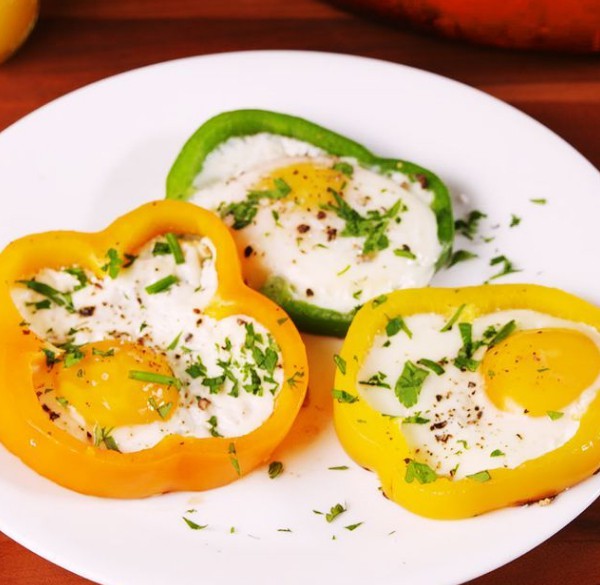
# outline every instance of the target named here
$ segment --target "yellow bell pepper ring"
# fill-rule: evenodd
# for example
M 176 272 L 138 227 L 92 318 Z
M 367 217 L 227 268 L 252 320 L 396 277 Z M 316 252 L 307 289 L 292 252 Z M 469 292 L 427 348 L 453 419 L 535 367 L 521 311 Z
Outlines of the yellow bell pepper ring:
M 280 307 L 244 284 L 235 245 L 226 227 L 212 214 L 190 203 L 162 201 L 147 204 L 121 217 L 103 231 L 96 233 L 57 231 L 28 236 L 10 243 L 0 255 L 0 402 L 0 442 L 33 470 L 61 485 L 82 493 L 105 497 L 134 498 L 172 491 L 209 489 L 232 482 L 268 460 L 272 452 L 289 431 L 304 400 L 308 379 L 305 348 L 296 328 Z M 98 409 L 97 420 L 106 425 L 126 411 L 134 411 L 132 422 L 153 416 L 153 420 L 168 419 L 177 408 L 180 382 L 169 374 L 163 352 L 134 339 L 106 339 L 69 349 L 54 347 L 35 333 L 15 305 L 13 291 L 24 283 L 38 291 L 40 281 L 35 275 L 46 269 L 96 276 L 99 289 L 102 279 L 114 278 L 118 269 L 125 270 L 124 261 L 153 239 L 164 236 L 174 244 L 173 255 L 179 264 L 174 234 L 208 239 L 214 249 L 214 265 L 217 278 L 216 291 L 201 312 L 217 321 L 239 315 L 238 323 L 245 324 L 244 317 L 263 327 L 272 343 L 267 351 L 246 345 L 265 359 L 273 372 L 277 358 L 274 347 L 279 351 L 280 383 L 274 397 L 272 412 L 253 431 L 225 437 L 211 428 L 211 436 L 194 437 L 176 433 L 166 435 L 151 447 L 127 451 L 119 451 L 103 425 L 98 436 L 87 441 L 56 424 L 39 398 L 45 388 L 36 383 L 37 370 L 43 370 L 43 384 L 59 375 L 70 403 L 85 410 L 93 396 L 101 396 L 107 385 L 78 387 L 78 379 L 85 367 L 88 376 L 102 371 L 102 365 L 117 352 L 121 365 L 113 387 L 108 387 L 111 408 Z M 34 304 L 41 310 L 54 305 L 68 306 L 70 295 L 43 288 L 44 299 Z M 147 394 L 145 404 L 125 403 L 131 384 L 139 384 Z M 260 376 L 252 372 L 251 392 L 261 395 Z M 163 289 L 170 284 L 164 279 L 145 289 L 150 294 Z M 149 366 L 150 372 L 140 372 L 128 366 L 139 362 Z M 224 379 L 205 377 L 205 384 L 222 383 Z M 69 359 L 78 365 L 69 368 Z
M 358 464 L 377 473 L 386 496 L 416 514 L 437 519 L 456 519 L 470 517 L 503 507 L 539 501 L 551 497 L 593 475 L 600 467 L 600 309 L 564 291 L 535 285 L 490 285 L 452 289 L 436 288 L 402 290 L 368 301 L 356 315 L 339 356 L 334 356 L 337 368 L 333 393 L 335 429 L 343 447 Z M 473 405 L 465 396 L 477 387 L 481 387 L 489 410 L 481 413 L 479 405 L 467 412 L 456 410 L 446 418 L 436 416 L 436 402 L 458 397 L 458 402 Z M 425 352 L 434 352 L 435 343 L 419 337 L 418 323 L 435 323 L 436 343 L 445 335 L 456 342 L 443 358 L 409 353 L 414 346 Z M 511 464 L 508 444 L 545 441 L 544 431 L 554 428 L 572 429 L 555 441 L 551 436 L 541 449 Z M 491 427 L 495 415 L 501 420 L 518 420 L 528 431 L 521 434 L 516 426 L 507 427 L 506 442 Z M 432 399 L 432 407 L 424 403 L 431 385 L 449 372 L 454 376 Z M 435 437 L 430 440 L 444 450 L 445 463 L 414 438 Z M 475 469 L 460 472 L 465 452 L 476 453 L 478 440 L 480 449 Z M 472 442 L 455 429 L 467 429 L 481 418 L 483 422 Z M 381 369 L 365 380 L 365 372 L 376 363 Z M 501 325 L 482 327 L 502 318 Z M 524 315 L 535 315 L 527 326 Z

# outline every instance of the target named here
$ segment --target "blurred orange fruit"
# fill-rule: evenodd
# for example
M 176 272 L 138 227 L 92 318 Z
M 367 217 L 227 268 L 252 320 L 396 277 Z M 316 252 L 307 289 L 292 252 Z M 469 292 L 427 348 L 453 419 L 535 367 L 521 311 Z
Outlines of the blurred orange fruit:
M 0 63 L 9 58 L 21 45 L 27 38 L 34 26 L 38 16 L 39 8 L 39 0 L 0 0 Z

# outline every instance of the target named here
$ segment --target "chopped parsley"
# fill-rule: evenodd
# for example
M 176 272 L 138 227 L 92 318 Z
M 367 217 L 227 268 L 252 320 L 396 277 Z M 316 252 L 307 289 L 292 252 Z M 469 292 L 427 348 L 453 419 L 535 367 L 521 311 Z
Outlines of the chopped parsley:
M 80 362 L 85 356 L 84 352 L 83 352 L 78 345 L 68 344 L 64 346 L 66 350 L 63 359 L 64 366 L 67 368 L 71 367 Z
M 108 350 L 101 350 L 93 346 L 92 351 L 92 355 L 96 355 L 102 357 L 113 357 L 115 354 L 115 350 L 116 349 L 112 348 Z
M 74 312 L 73 301 L 72 303 L 71 293 L 64 293 L 59 291 L 47 284 L 33 280 L 17 280 L 16 283 L 24 285 L 31 290 L 43 296 L 48 300 L 57 305 L 65 308 L 69 312 Z
M 204 364 L 200 356 L 198 354 L 196 362 L 189 366 L 185 371 L 191 378 L 195 379 L 201 376 L 205 376 L 207 372 L 206 366 Z
M 294 373 L 291 377 L 287 379 L 287 383 L 291 388 L 295 388 L 298 382 L 298 379 L 302 379 L 304 376 L 304 372 L 299 370 Z
M 182 518 L 190 529 L 195 530 L 201 530 L 207 528 L 208 524 L 204 525 L 200 525 L 195 522 L 184 516 Z
M 155 256 L 162 255 L 166 255 L 171 253 L 171 249 L 168 243 L 167 242 L 157 241 L 157 243 L 156 241 L 152 250 L 152 254 Z
M 510 228 L 518 226 L 521 222 L 521 218 L 515 215 L 516 214 L 511 214 L 511 220 L 509 226 Z
M 88 280 L 84 270 L 78 267 L 71 267 L 66 269 L 63 271 L 73 276 L 77 279 L 79 284 L 72 290 L 76 291 L 81 290 L 87 286 Z
M 488 282 L 506 275 L 513 273 L 520 272 L 506 256 L 501 255 L 495 257 L 490 260 L 490 266 L 494 266 L 502 264 L 502 267 L 500 271 L 489 278 Z
M 417 361 L 417 364 L 421 365 L 433 371 L 437 376 L 443 375 L 445 371 L 443 367 L 439 363 L 426 358 L 422 358 Z
M 268 475 L 270 479 L 274 479 L 280 475 L 281 475 L 284 469 L 284 468 L 283 464 L 279 461 L 274 461 L 269 464 L 268 471 Z
M 375 308 L 385 303 L 388 299 L 387 295 L 383 294 L 382 294 L 373 299 L 371 303 L 374 308 Z
M 341 403 L 346 403 L 350 404 L 354 403 L 358 401 L 358 397 L 347 392 L 343 390 L 332 389 L 332 395 L 334 399 Z
M 487 470 L 483 470 L 483 471 L 468 475 L 466 477 L 472 480 L 479 482 L 486 482 L 490 480 L 491 480 L 491 476 L 489 472 Z
M 337 368 L 343 376 L 344 375 L 346 374 L 346 366 L 347 366 L 346 362 L 342 357 L 337 354 L 333 354 L 333 360 Z
M 56 356 L 55 352 L 46 348 L 43 348 L 42 351 L 45 355 L 45 359 L 47 367 L 51 368 L 54 364 L 58 362 L 59 360 Z
M 388 337 L 392 337 L 401 331 L 404 331 L 409 338 L 412 338 L 412 333 L 401 316 L 398 316 L 388 320 L 386 327 L 386 333 Z
M 120 451 L 115 440 L 112 436 L 111 433 L 113 429 L 112 428 L 102 427 L 96 426 L 94 430 L 94 445 L 97 447 L 103 445 L 109 450 Z
M 111 279 L 115 279 L 117 277 L 124 262 L 119 256 L 117 250 L 111 247 L 106 253 L 107 263 L 102 266 L 101 269 L 108 274 Z
M 232 441 L 228 447 L 228 452 L 230 456 L 230 461 L 236 472 L 238 476 L 241 475 L 241 470 L 238 458 L 237 457 L 237 453 L 235 445 Z
M 350 179 L 353 176 L 354 168 L 351 164 L 343 161 L 339 161 L 332 166 L 332 169 L 340 172 Z
M 422 417 L 420 412 L 418 412 L 413 415 L 406 417 L 402 420 L 403 423 L 410 424 L 420 424 L 420 425 L 429 423 L 431 419 L 429 419 Z
M 366 255 L 385 249 L 389 246 L 389 239 L 386 234 L 389 223 L 406 209 L 401 199 L 400 199 L 386 211 L 382 213 L 377 210 L 368 210 L 366 216 L 363 216 L 350 206 L 337 191 L 328 188 L 329 193 L 333 196 L 335 203 L 329 203 L 322 208 L 333 212 L 346 223 L 344 228 L 340 233 L 341 237 L 365 237 L 362 253 Z
M 431 483 L 437 480 L 438 476 L 434 470 L 425 463 L 421 463 L 411 459 L 408 459 L 406 467 L 405 480 L 407 483 L 411 483 L 416 479 L 418 483 L 423 484 Z
M 347 507 L 339 503 L 338 503 L 331 507 L 329 512 L 325 514 L 325 518 L 328 523 L 331 523 L 336 518 L 342 514 L 347 511 Z
M 478 255 L 472 252 L 465 250 L 456 250 L 452 255 L 448 264 L 448 268 L 449 268 L 461 262 L 467 261 L 478 257 Z
M 469 213 L 467 217 L 463 219 L 459 219 L 455 221 L 455 231 L 470 240 L 473 240 L 476 234 L 480 220 L 487 217 L 487 215 L 478 210 L 474 210 Z
M 495 449 L 495 450 L 491 452 L 490 457 L 498 457 L 505 456 L 505 453 L 498 449 Z
M 148 398 L 148 404 L 153 411 L 157 412 L 161 419 L 165 419 L 168 415 L 171 410 L 173 405 L 171 402 L 165 403 L 158 405 L 153 397 Z
M 175 350 L 177 347 L 179 343 L 183 331 L 181 331 L 172 341 L 167 348 L 167 350 Z
M 559 419 L 563 417 L 564 415 L 564 413 L 559 411 L 547 411 L 547 415 L 548 415 L 550 419 L 554 421 Z
M 364 522 L 359 522 L 354 524 L 348 525 L 344 527 L 346 530 L 353 531 L 357 528 L 361 526 Z
M 218 421 L 217 417 L 214 415 L 208 419 L 209 429 L 210 435 L 213 437 L 221 437 L 224 435 L 222 435 L 217 431 Z
M 387 376 L 384 372 L 378 371 L 377 373 L 372 375 L 368 380 L 359 381 L 359 384 L 363 385 L 379 387 L 386 388 L 391 388 L 390 384 L 386 383 Z
M 472 337 L 472 324 L 463 322 L 458 324 L 463 344 L 453 362 L 456 367 L 462 370 L 468 370 L 472 372 L 476 371 L 479 364 L 477 360 L 473 359 L 473 355 L 475 351 L 483 342 L 474 343 Z
M 404 244 L 399 250 L 398 248 L 393 251 L 395 256 L 402 257 L 413 260 L 416 259 L 416 255 L 413 253 L 408 245 Z
M 232 226 L 236 231 L 242 229 L 250 224 L 255 217 L 258 211 L 259 204 L 262 199 L 268 199 L 275 200 L 285 198 L 291 191 L 291 187 L 281 178 L 274 178 L 274 186 L 273 190 L 253 191 L 248 192 L 246 199 L 240 202 L 228 204 L 221 212 L 222 219 L 232 215 L 234 222 Z
M 407 407 L 414 406 L 418 401 L 422 386 L 429 373 L 427 370 L 420 368 L 410 361 L 406 361 L 403 370 L 396 383 L 394 390 L 397 397 L 402 404 Z

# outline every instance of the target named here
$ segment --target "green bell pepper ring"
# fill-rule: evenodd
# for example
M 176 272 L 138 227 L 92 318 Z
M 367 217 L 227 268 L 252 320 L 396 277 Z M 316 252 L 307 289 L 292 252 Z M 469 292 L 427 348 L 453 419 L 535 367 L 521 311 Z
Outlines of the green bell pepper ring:
M 170 170 L 167 178 L 166 197 L 170 199 L 188 199 L 194 195 L 193 179 L 202 171 L 205 160 L 215 149 L 230 138 L 265 133 L 289 137 L 312 145 L 334 156 L 354 158 L 362 165 L 384 175 L 398 171 L 406 175 L 411 182 L 420 182 L 432 195 L 431 208 L 437 220 L 437 236 L 442 250 L 435 265 L 436 271 L 446 264 L 451 254 L 454 232 L 454 224 L 450 196 L 445 185 L 434 173 L 413 163 L 396 159 L 380 158 L 361 145 L 347 138 L 304 119 L 284 114 L 261 110 L 237 110 L 220 114 L 210 119 L 197 129 L 184 145 Z M 300 329 L 307 332 L 343 337 L 357 309 L 345 312 L 326 309 L 296 298 L 290 285 L 282 277 L 274 276 L 267 280 L 261 291 L 283 307 Z

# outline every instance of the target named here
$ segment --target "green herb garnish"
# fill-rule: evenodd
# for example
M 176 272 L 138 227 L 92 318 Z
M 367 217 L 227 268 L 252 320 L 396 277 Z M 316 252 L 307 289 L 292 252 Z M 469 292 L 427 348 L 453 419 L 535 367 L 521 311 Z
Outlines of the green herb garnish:
M 342 357 L 337 354 L 334 354 L 333 357 L 334 362 L 337 368 L 343 376 L 346 374 L 346 362 Z
M 405 481 L 408 483 L 412 483 L 416 479 L 418 483 L 423 484 L 431 483 L 437 480 L 438 476 L 434 470 L 426 464 L 415 461 L 410 458 L 407 462 L 405 477 Z
M 274 461 L 269 464 L 268 471 L 268 475 L 270 479 L 274 479 L 279 476 L 283 472 L 284 468 L 283 464 L 279 461 Z
M 439 332 L 445 332 L 451 330 L 454 325 L 462 313 L 466 306 L 466 304 L 461 304 L 455 312 L 450 319 L 442 328 Z
M 193 530 L 200 530 L 205 529 L 208 525 L 209 524 L 204 525 L 200 525 L 195 522 L 184 516 L 182 518 L 188 526 L 190 528 Z
M 486 482 L 490 480 L 491 480 L 491 476 L 489 472 L 487 470 L 483 470 L 474 474 L 467 475 L 466 477 L 472 480 L 479 482 Z
M 456 250 L 452 255 L 448 264 L 448 268 L 449 268 L 461 262 L 467 261 L 478 257 L 478 255 L 472 252 L 465 250 Z
M 106 256 L 108 260 L 101 268 L 105 273 L 106 271 L 111 279 L 115 279 L 118 275 L 123 264 L 123 260 L 119 256 L 117 250 L 111 247 L 107 252 Z
M 427 370 L 420 368 L 410 361 L 406 361 L 402 372 L 395 385 L 394 391 L 398 399 L 404 406 L 409 407 L 415 405 L 418 401 L 422 386 L 429 373 Z
M 455 221 L 455 231 L 470 240 L 472 240 L 476 234 L 480 220 L 487 217 L 487 215 L 477 210 L 472 210 L 465 219 L 460 219 Z
M 348 391 L 333 389 L 332 391 L 332 395 L 334 399 L 341 403 L 346 403 L 350 404 L 354 403 L 358 401 L 358 397 L 347 392 Z
M 146 292 L 149 294 L 156 294 L 161 293 L 167 291 L 170 287 L 179 282 L 179 279 L 174 275 L 169 275 L 157 281 L 152 284 L 145 287 Z
M 437 376 L 443 375 L 445 371 L 443 367 L 438 363 L 432 360 L 426 358 L 422 358 L 417 361 L 417 364 L 421 365 L 433 371 Z
M 144 382 L 166 385 L 170 386 L 170 385 L 174 386 L 178 389 L 181 388 L 181 382 L 178 378 L 174 377 L 147 371 L 130 370 L 128 376 L 131 379 Z
M 166 233 L 165 236 L 170 252 L 173 254 L 174 258 L 176 264 L 181 264 L 185 263 L 185 258 L 181 247 L 178 239 L 176 235 L 172 233 Z

